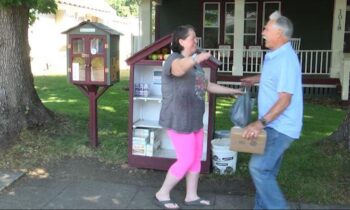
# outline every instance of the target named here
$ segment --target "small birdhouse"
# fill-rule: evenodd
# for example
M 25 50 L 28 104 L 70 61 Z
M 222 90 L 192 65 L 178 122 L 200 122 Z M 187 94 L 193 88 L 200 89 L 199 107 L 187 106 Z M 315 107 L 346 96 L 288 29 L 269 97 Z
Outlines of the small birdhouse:
M 67 73 L 69 82 L 79 85 L 111 85 L 119 80 L 120 69 L 119 68 L 119 41 L 121 33 L 100 23 L 84 21 L 77 25 L 67 30 L 63 33 L 67 34 Z

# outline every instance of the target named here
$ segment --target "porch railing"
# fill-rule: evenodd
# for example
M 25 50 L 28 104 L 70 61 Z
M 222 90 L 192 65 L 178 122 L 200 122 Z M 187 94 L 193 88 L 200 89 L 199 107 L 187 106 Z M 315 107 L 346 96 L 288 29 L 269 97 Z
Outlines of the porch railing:
M 302 74 L 307 75 L 330 75 L 330 68 L 332 53 L 335 53 L 331 50 L 300 50 L 297 52 L 302 68 Z M 260 73 L 264 55 L 267 53 L 267 50 L 259 49 L 243 49 L 243 73 Z M 211 53 L 211 54 L 222 62 L 222 65 L 219 67 L 218 72 L 227 73 L 232 73 L 234 60 L 233 59 L 234 49 L 205 49 Z

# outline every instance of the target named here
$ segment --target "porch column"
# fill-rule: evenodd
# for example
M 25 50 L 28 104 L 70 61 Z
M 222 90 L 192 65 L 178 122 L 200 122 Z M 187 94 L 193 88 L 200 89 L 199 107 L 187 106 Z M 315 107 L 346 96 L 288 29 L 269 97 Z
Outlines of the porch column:
M 150 44 L 151 44 L 152 40 L 152 29 L 151 31 L 152 23 L 151 19 L 152 20 L 151 16 L 152 12 L 152 0 L 141 0 L 139 9 L 140 13 L 140 17 L 139 21 L 141 22 L 141 49 Z
M 245 0 L 235 0 L 234 23 L 234 53 L 233 60 L 234 64 L 233 66 L 232 75 L 238 76 L 242 76 L 243 74 L 243 54 L 244 34 L 244 14 Z
M 340 77 L 342 88 L 341 98 L 344 102 L 345 101 L 349 100 L 349 87 L 350 69 L 350 60 L 345 60 L 344 65 L 343 73 L 341 73 L 341 79 Z
M 334 3 L 333 21 L 332 38 L 332 54 L 331 63 L 330 76 L 333 78 L 339 78 L 339 74 L 342 68 L 343 59 L 344 35 L 345 22 L 346 14 L 347 0 L 335 0 Z

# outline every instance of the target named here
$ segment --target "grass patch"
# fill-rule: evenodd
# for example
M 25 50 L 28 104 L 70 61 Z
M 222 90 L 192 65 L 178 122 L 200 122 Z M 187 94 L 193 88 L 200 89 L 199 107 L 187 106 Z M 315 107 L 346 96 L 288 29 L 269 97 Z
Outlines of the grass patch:
M 89 146 L 88 131 L 89 110 L 88 105 L 88 98 L 76 87 L 68 82 L 65 76 L 43 76 L 35 77 L 35 87 L 41 99 L 45 106 L 56 113 L 57 117 L 56 121 L 39 130 L 23 131 L 18 139 L 16 139 L 10 147 L 0 149 L 0 168 L 26 168 L 35 167 L 39 164 L 60 159 L 65 156 L 94 157 L 108 163 L 121 164 L 127 162 L 128 100 L 128 71 L 122 71 L 121 81 L 109 88 L 100 98 L 98 102 L 98 123 L 100 148 L 94 149 Z M 342 204 L 349 203 L 350 191 L 350 153 L 333 142 L 321 141 L 338 127 L 347 112 L 334 106 L 329 106 L 306 102 L 305 106 L 303 131 L 301 139 L 297 140 L 286 153 L 279 178 L 280 184 L 288 199 L 292 201 L 310 202 L 323 204 L 332 203 Z M 232 125 L 229 118 L 229 110 L 234 99 L 223 97 L 217 97 L 215 125 L 217 130 L 229 130 Z M 233 176 L 239 178 L 249 178 L 248 165 L 250 154 L 239 153 L 237 164 L 237 171 Z M 257 114 L 256 107 L 253 111 L 253 119 L 256 119 Z M 213 174 L 209 174 L 210 178 L 218 178 Z M 226 179 L 222 175 L 219 179 Z
M 119 164 L 127 161 L 127 143 L 128 101 L 128 75 L 129 71 L 123 71 L 120 82 L 112 86 L 102 95 L 98 101 L 98 115 L 99 141 L 100 145 L 99 149 L 94 149 L 89 146 L 88 130 L 89 112 L 88 98 L 76 87 L 68 82 L 66 76 L 41 76 L 35 77 L 35 87 L 39 96 L 46 107 L 55 112 L 58 119 L 39 130 L 23 131 L 15 142 L 3 152 L 0 151 L 0 158 L 7 161 L 0 161 L 0 168 L 29 168 L 41 163 L 45 163 L 49 161 L 58 160 L 65 156 L 95 157 L 106 162 Z

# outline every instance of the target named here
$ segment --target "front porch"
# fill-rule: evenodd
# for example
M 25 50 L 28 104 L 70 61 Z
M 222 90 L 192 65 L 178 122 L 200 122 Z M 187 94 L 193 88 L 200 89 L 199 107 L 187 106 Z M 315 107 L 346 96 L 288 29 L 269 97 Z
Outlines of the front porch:
M 141 24 L 143 33 L 141 46 L 145 46 L 151 43 L 151 15 L 152 10 L 151 3 L 155 2 L 154 6 L 155 18 L 154 24 L 155 28 L 155 40 L 171 33 L 176 26 L 183 24 L 192 24 L 196 29 L 196 34 L 200 39 L 198 44 L 204 49 L 209 51 L 222 62 L 217 74 L 218 83 L 230 85 L 239 85 L 241 77 L 259 73 L 266 52 L 261 35 L 262 30 L 272 12 L 277 10 L 292 20 L 295 27 L 293 35 L 302 41 L 302 46 L 296 48 L 302 67 L 304 95 L 328 95 L 349 103 L 349 82 L 350 58 L 344 58 L 350 51 L 348 39 L 349 33 L 349 23 L 350 0 L 320 0 L 316 3 L 322 5 L 315 11 L 315 3 L 310 1 L 294 0 L 218 0 L 214 1 L 208 0 L 201 1 L 197 0 L 190 1 L 180 0 L 176 1 L 166 0 L 142 0 L 139 8 L 143 8 L 141 15 L 142 20 L 147 20 Z M 310 10 L 312 13 L 314 18 L 310 18 Z M 187 7 L 178 6 L 183 4 Z M 181 17 L 177 16 L 181 12 Z

